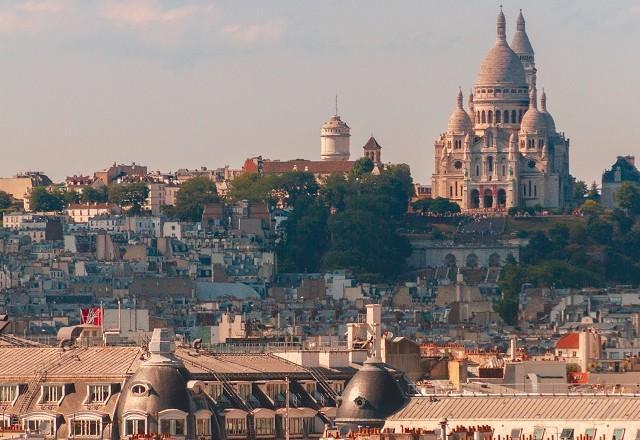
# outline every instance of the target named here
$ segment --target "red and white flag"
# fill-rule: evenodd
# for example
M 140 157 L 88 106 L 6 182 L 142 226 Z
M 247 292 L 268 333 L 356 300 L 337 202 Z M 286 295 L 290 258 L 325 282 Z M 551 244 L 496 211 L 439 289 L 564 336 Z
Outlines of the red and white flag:
M 86 324 L 100 326 L 103 324 L 102 307 L 92 307 L 90 308 L 81 308 L 81 324 Z

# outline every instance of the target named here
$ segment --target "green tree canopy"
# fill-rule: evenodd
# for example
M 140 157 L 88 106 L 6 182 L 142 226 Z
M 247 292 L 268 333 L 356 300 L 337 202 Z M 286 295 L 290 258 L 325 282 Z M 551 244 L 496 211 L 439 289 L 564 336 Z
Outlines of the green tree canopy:
M 600 192 L 598 188 L 597 184 L 594 180 L 591 185 L 587 194 L 587 198 L 590 200 L 596 201 L 596 202 L 600 201 Z
M 362 178 L 367 176 L 373 171 L 374 167 L 374 163 L 370 158 L 366 157 L 362 157 L 355 161 L 348 175 L 349 180 L 353 180 Z
M 403 167 L 393 167 L 376 176 L 372 175 L 344 186 L 339 182 L 335 181 L 331 193 L 331 200 L 339 199 L 335 195 L 344 191 L 343 209 L 337 210 L 329 219 L 329 230 L 331 238 L 329 249 L 325 257 L 325 267 L 331 269 L 350 269 L 359 280 L 375 282 L 395 280 L 406 267 L 406 261 L 411 251 L 409 241 L 398 232 L 407 209 L 409 200 L 413 192 L 413 186 L 408 171 Z
M 206 204 L 217 202 L 219 200 L 215 183 L 206 177 L 195 177 L 182 184 L 176 195 L 176 205 L 173 212 L 178 218 L 195 222 L 201 221 L 202 215 Z
M 81 199 L 80 195 L 77 191 L 73 190 L 69 190 L 67 191 L 58 191 L 57 194 L 61 196 L 65 203 L 65 205 L 68 205 L 72 203 L 79 203 Z
M 270 204 L 278 203 L 285 207 L 294 206 L 298 198 L 304 196 L 310 196 L 314 197 L 318 196 L 319 186 L 314 176 L 311 172 L 291 171 L 278 175 L 261 175 L 257 173 L 246 173 L 235 178 L 231 183 L 229 195 L 232 200 L 264 201 Z
M 104 203 L 108 201 L 108 192 L 106 186 L 99 186 L 99 188 L 89 187 L 84 188 L 80 197 L 81 201 L 85 203 Z
M 573 179 L 573 196 L 575 204 L 579 206 L 584 200 L 589 190 L 588 186 L 585 181 L 579 180 L 575 181 L 575 178 L 571 178 Z
M 372 282 L 389 281 L 395 280 L 406 267 L 406 260 L 411 252 L 410 245 L 407 239 L 397 233 L 397 224 L 392 217 L 386 215 L 381 211 L 363 208 L 371 204 L 365 203 L 360 206 L 348 207 L 343 211 L 332 216 L 328 224 L 332 239 L 330 249 L 326 256 L 326 266 L 331 269 L 350 269 L 359 280 Z
M 284 225 L 284 235 L 282 241 L 277 245 L 278 265 L 279 272 L 300 272 L 311 273 L 320 271 L 323 257 L 329 245 L 328 220 L 328 210 L 322 205 L 318 199 L 310 196 L 302 196 L 297 199 L 294 207 Z
M 45 212 L 50 211 L 62 211 L 65 206 L 65 201 L 61 194 L 54 192 L 50 192 L 44 187 L 37 187 L 32 190 L 30 197 L 30 209 L 33 211 L 41 211 Z
M 265 177 L 257 173 L 244 173 L 239 176 L 235 177 L 230 184 L 229 197 L 233 200 L 237 201 L 246 200 L 255 202 L 268 200 L 268 197 L 271 190 L 271 185 L 269 177 Z
M 603 210 L 603 208 L 596 200 L 592 199 L 588 199 L 580 206 L 580 210 L 585 214 L 591 216 L 600 214 Z
M 110 203 L 121 206 L 122 208 L 127 209 L 133 213 L 140 213 L 145 202 L 149 194 L 149 190 L 147 186 L 144 182 L 133 182 L 135 183 L 123 184 L 113 184 L 108 187 L 108 199 Z
M 634 217 L 640 215 L 640 185 L 629 182 L 624 182 L 616 193 L 616 200 L 620 207 L 626 210 L 631 215 Z
M 0 191 L 0 209 L 5 209 L 10 208 L 13 202 L 13 198 L 10 194 L 3 191 Z
M 309 172 L 301 172 L 291 171 L 283 174 L 270 177 L 270 181 L 271 195 L 285 206 L 295 206 L 299 197 L 317 197 L 319 189 L 319 185 L 316 180 L 314 175 Z
M 446 198 L 438 197 L 434 199 L 422 199 L 414 202 L 412 206 L 415 211 L 423 213 L 431 213 L 440 215 L 445 214 L 459 213 L 461 211 L 459 206 L 457 203 L 453 202 Z

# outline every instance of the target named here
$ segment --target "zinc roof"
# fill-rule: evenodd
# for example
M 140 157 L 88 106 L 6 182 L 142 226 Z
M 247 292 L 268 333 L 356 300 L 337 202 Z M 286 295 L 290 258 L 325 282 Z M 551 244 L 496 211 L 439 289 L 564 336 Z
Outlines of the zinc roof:
M 433 397 L 413 397 L 406 406 L 389 419 L 393 421 L 412 420 L 440 420 L 445 417 L 451 420 L 551 420 L 640 420 L 640 397 L 628 395 L 609 396 L 605 395 L 518 395 L 516 396 L 455 396 Z
M 212 371 L 218 374 L 237 374 L 286 373 L 307 373 L 307 370 L 293 363 L 269 354 L 201 354 L 194 356 L 189 350 L 178 349 L 176 354 L 183 359 L 186 367 L 192 373 L 207 373 Z
M 0 347 L 0 374 L 4 377 L 22 377 L 35 375 L 46 371 L 47 378 L 64 377 L 124 376 L 131 374 L 137 370 L 140 360 L 141 350 L 136 347 L 99 347 L 77 348 L 65 351 L 55 347 Z

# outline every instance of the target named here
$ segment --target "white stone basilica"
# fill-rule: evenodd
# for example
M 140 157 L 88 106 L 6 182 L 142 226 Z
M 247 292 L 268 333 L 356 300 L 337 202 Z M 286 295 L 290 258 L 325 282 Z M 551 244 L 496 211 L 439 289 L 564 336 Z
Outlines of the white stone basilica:
M 456 108 L 449 119 L 447 129 L 435 142 L 435 172 L 432 178 L 432 197 L 444 197 L 458 203 L 464 211 L 501 211 L 516 206 L 528 207 L 538 205 L 548 208 L 564 207 L 570 199 L 569 140 L 556 131 L 555 123 L 546 106 L 546 96 L 543 90 L 538 109 L 534 52 L 525 30 L 525 21 L 521 11 L 517 19 L 517 29 L 510 47 L 506 40 L 506 22 L 502 9 L 498 15 L 496 42 L 481 64 L 474 88 L 468 99 L 468 109 L 464 110 L 462 91 L 458 92 Z

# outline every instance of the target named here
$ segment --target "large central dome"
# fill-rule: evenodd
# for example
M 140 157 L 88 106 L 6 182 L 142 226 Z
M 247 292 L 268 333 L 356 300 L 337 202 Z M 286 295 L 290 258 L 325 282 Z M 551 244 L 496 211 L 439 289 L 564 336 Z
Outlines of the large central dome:
M 491 86 L 498 85 L 503 86 L 526 87 L 527 84 L 525 71 L 519 58 L 508 45 L 500 45 L 496 44 L 489 52 L 481 65 L 476 81 L 476 86 Z
M 519 57 L 509 46 L 506 41 L 506 22 L 501 10 L 497 22 L 497 37 L 495 45 L 488 53 L 481 65 L 476 81 L 476 86 L 497 86 L 526 87 L 527 84 L 525 71 Z

